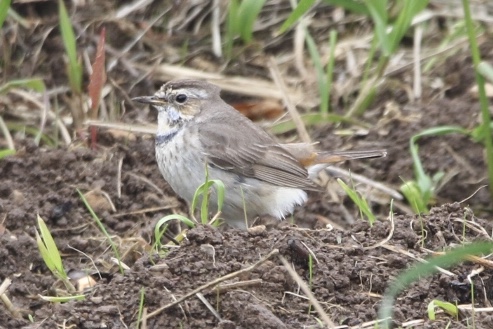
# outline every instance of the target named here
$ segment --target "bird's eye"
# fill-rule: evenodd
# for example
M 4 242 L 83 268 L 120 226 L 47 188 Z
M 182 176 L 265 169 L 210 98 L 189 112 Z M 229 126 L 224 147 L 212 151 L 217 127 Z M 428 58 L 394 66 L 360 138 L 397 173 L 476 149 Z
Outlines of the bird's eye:
M 182 94 L 178 94 L 175 98 L 176 102 L 181 104 L 185 103 L 188 97 L 186 96 L 188 95 Z

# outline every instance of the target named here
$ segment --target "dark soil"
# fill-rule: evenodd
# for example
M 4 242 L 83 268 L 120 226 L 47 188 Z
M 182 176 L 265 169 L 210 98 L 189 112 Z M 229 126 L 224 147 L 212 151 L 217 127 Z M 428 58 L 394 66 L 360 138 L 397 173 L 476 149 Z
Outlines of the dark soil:
M 0 305 L 0 328 L 135 328 L 142 295 L 144 313 L 148 314 L 209 282 L 254 264 L 274 249 L 290 261 L 334 323 L 342 327 L 372 327 L 384 294 L 390 283 L 419 258 L 425 258 L 454 246 L 477 240 L 491 240 L 492 222 L 485 219 L 491 214 L 491 198 L 487 188 L 477 189 L 487 183 L 482 145 L 462 135 L 422 138 L 419 143 L 421 160 L 428 174 L 445 171 L 447 179 L 437 194 L 436 207 L 426 216 L 409 215 L 409 207 L 403 200 L 395 203 L 393 223 L 388 219 L 390 196 L 372 199 L 371 206 L 380 219 L 372 226 L 359 218 L 358 210 L 330 178 L 329 192 L 312 194 L 308 204 L 295 212 L 294 224 L 285 222 L 266 231 L 250 232 L 203 226 L 190 230 L 181 244 L 167 249 L 158 256 L 153 249 L 155 223 L 164 216 L 173 213 L 186 213 L 186 204 L 175 196 L 161 176 L 155 162 L 153 136 L 121 133 L 100 128 L 95 149 L 83 137 L 89 132 L 73 129 L 79 138 L 69 146 L 35 145 L 33 137 L 13 132 L 17 154 L 0 160 L 0 280 L 11 279 L 12 283 L 5 294 L 12 302 L 13 310 Z M 458 125 L 470 129 L 477 125 L 478 102 L 471 94 L 474 78 L 468 51 L 465 47 L 436 65 L 423 81 L 424 94 L 419 103 L 409 99 L 403 86 L 410 83 L 411 71 L 391 76 L 362 120 L 372 125 L 366 134 L 348 136 L 339 132 L 351 126 L 319 125 L 309 129 L 313 140 L 320 141 L 321 149 L 343 149 L 387 148 L 388 158 L 341 164 L 340 166 L 396 189 L 415 174 L 409 151 L 409 137 L 427 128 L 442 125 Z M 219 316 L 214 315 L 196 295 L 146 320 L 146 328 L 318 328 L 319 316 L 278 257 L 273 256 L 254 269 L 200 292 Z M 423 328 L 461 328 L 470 328 L 474 317 L 475 328 L 493 328 L 492 312 L 461 312 L 457 320 L 441 312 L 435 322 L 428 319 L 427 305 L 436 299 L 462 305 L 474 303 L 476 308 L 489 307 L 493 294 L 493 271 L 488 267 L 472 278 L 476 293 L 473 300 L 467 276 L 482 265 L 467 262 L 414 283 L 400 294 L 396 302 L 393 320 L 396 326 Z M 57 33 L 19 32 L 9 20 L 5 41 L 10 42 L 12 58 L 25 56 L 23 65 L 15 68 L 16 61 L 4 70 L 6 81 L 33 75 L 42 76 L 50 88 L 67 85 L 63 62 L 63 46 Z M 120 55 L 154 65 L 154 60 L 180 62 L 179 54 L 186 39 L 190 52 L 183 61 L 187 66 L 204 69 L 204 60 L 208 71 L 215 72 L 223 63 L 211 58 L 210 45 L 203 46 L 204 32 L 192 34 L 193 26 L 190 22 L 172 36 L 156 26 L 130 52 Z M 84 291 L 86 300 L 57 303 L 45 302 L 40 296 L 63 295 L 66 291 L 43 263 L 34 238 L 38 214 L 45 220 L 62 254 L 63 263 L 72 276 L 89 273 L 98 284 Z M 138 69 L 120 61 L 109 74 L 113 98 L 108 104 L 119 103 L 131 96 L 150 95 L 162 83 L 151 76 L 141 77 Z M 269 55 L 283 55 L 292 40 L 277 39 L 262 53 L 255 47 L 247 48 L 224 69 L 231 74 L 269 77 L 268 69 L 261 65 Z M 78 13 L 79 47 L 93 53 L 99 29 L 92 19 L 116 9 L 116 2 L 106 1 L 71 9 Z M 119 50 L 145 28 L 144 15 L 162 10 L 157 2 L 135 17 L 107 22 L 107 45 Z M 40 114 L 16 94 L 0 98 L 0 114 L 8 123 L 22 121 L 22 125 L 38 127 Z M 15 9 L 22 15 L 40 21 L 39 29 L 45 31 L 57 24 L 57 5 L 49 0 L 42 10 L 39 3 L 16 4 Z M 121 273 L 112 258 L 116 256 L 81 199 L 77 190 L 84 194 L 115 243 L 123 262 L 129 268 Z M 155 115 L 146 109 L 134 108 L 129 101 L 121 121 L 138 124 L 155 122 Z M 481 43 L 484 60 L 493 60 L 493 45 Z M 315 257 L 311 278 L 308 263 L 309 248 Z M 71 108 L 69 91 L 59 101 Z M 321 24 L 312 34 L 328 35 Z M 173 2 L 172 13 L 185 10 Z M 343 113 L 344 108 L 336 101 L 335 112 Z M 441 87 L 432 87 L 437 80 L 444 82 Z M 85 22 L 91 27 L 82 33 Z M 0 147 L 7 144 L 1 135 Z M 41 48 L 39 55 L 29 50 Z
M 0 163 L 0 174 L 2 178 L 1 203 L 3 227 L 0 237 L 2 256 L 1 277 L 13 279 L 7 295 L 25 317 L 17 319 L 4 308 L 0 308 L 0 323 L 6 328 L 18 328 L 31 325 L 25 316 L 31 314 L 37 327 L 52 328 L 63 323 L 81 328 L 119 328 L 135 326 L 142 289 L 144 289 L 144 305 L 149 313 L 203 284 L 253 264 L 275 248 L 293 263 L 294 268 L 303 279 L 309 280 L 307 245 L 316 257 L 311 284 L 314 295 L 334 321 L 341 325 L 354 326 L 375 319 L 382 295 L 392 280 L 415 261 L 398 250 L 406 251 L 420 258 L 430 256 L 428 250 L 441 251 L 451 245 L 488 237 L 468 226 L 463 234 L 463 224 L 472 220 L 491 233 L 491 224 L 474 217 L 458 203 L 433 209 L 428 216 L 398 216 L 394 218 L 395 228 L 390 240 L 382 246 L 376 246 L 391 233 L 390 221 L 379 221 L 372 227 L 361 220 L 348 231 L 321 229 L 315 230 L 284 226 L 256 234 L 230 229 L 222 230 L 201 226 L 188 232 L 186 240 L 161 258 L 151 255 L 148 243 L 152 224 L 169 210 L 151 211 L 136 215 L 125 214 L 140 209 L 178 206 L 175 198 L 166 196 L 169 192 L 154 163 L 152 140 L 140 139 L 129 145 L 94 151 L 84 147 L 71 149 L 43 150 L 27 144 L 17 156 L 7 158 Z M 146 321 L 149 328 L 300 328 L 304 326 L 316 326 L 318 316 L 278 259 L 274 256 L 257 268 L 223 284 L 237 283 L 238 287 L 206 290 L 202 292 L 223 320 L 217 319 L 196 296 Z M 439 274 L 420 280 L 402 293 L 396 304 L 394 321 L 398 324 L 413 320 L 424 320 L 429 328 L 443 328 L 451 318 L 444 316 L 440 321 L 426 322 L 426 306 L 432 300 L 437 299 L 464 304 L 471 303 L 470 290 L 464 278 L 479 265 L 469 263 L 451 269 L 453 276 Z M 39 255 L 34 237 L 36 218 L 38 213 L 46 220 L 61 250 L 64 263 L 68 269 L 91 273 L 101 272 L 102 278 L 94 274 L 98 284 L 87 293 L 86 300 L 57 304 L 42 301 L 38 295 L 54 295 L 60 286 L 44 265 Z M 101 199 L 96 211 L 120 248 L 124 261 L 130 268 L 122 276 L 110 262 L 112 254 L 107 242 L 95 225 L 76 192 L 77 187 L 84 193 L 95 188 L 108 193 L 118 212 L 106 210 Z M 485 291 L 487 298 L 493 297 L 491 271 L 487 270 L 475 278 L 476 291 Z M 123 158 L 121 198 L 116 195 L 118 160 Z M 492 318 L 478 313 L 476 320 L 477 328 L 487 328 Z M 462 314 L 460 321 L 454 321 L 454 328 L 466 328 L 471 314 Z M 475 300 L 476 307 L 486 306 L 485 294 L 478 293 Z

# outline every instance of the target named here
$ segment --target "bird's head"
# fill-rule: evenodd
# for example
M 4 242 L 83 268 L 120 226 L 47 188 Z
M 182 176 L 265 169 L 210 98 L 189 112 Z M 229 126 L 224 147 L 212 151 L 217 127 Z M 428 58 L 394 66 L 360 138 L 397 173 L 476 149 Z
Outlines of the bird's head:
M 132 100 L 138 102 L 151 105 L 158 110 L 158 121 L 159 125 L 164 124 L 170 127 L 182 124 L 193 119 L 206 108 L 205 103 L 219 98 L 220 88 L 217 86 L 204 81 L 196 80 L 184 80 L 174 80 L 165 84 L 152 96 L 145 96 L 133 98 Z

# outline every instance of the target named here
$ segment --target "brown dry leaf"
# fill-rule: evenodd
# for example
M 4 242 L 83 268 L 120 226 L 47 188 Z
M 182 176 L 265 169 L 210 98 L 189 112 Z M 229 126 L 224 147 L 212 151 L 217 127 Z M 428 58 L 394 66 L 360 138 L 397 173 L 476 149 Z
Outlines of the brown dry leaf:
M 241 113 L 250 119 L 254 121 L 264 120 L 262 119 L 271 120 L 276 119 L 285 113 L 283 107 L 279 101 L 271 99 L 265 99 L 267 100 L 256 101 L 237 103 L 232 104 L 233 107 Z
M 100 213 L 106 211 L 111 212 L 115 212 L 116 210 L 113 204 L 109 198 L 108 194 L 98 189 L 96 189 L 83 194 L 87 202 L 96 213 Z

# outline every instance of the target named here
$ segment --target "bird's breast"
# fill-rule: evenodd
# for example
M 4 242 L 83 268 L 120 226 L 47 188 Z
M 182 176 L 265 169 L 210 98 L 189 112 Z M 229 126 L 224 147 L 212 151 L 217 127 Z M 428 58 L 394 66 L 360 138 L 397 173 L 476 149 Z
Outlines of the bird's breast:
M 156 159 L 161 173 L 165 179 L 176 193 L 186 200 L 191 201 L 197 187 L 205 181 L 205 162 L 200 147 L 198 139 L 187 129 L 183 128 L 176 131 L 165 135 L 161 134 L 156 136 Z

